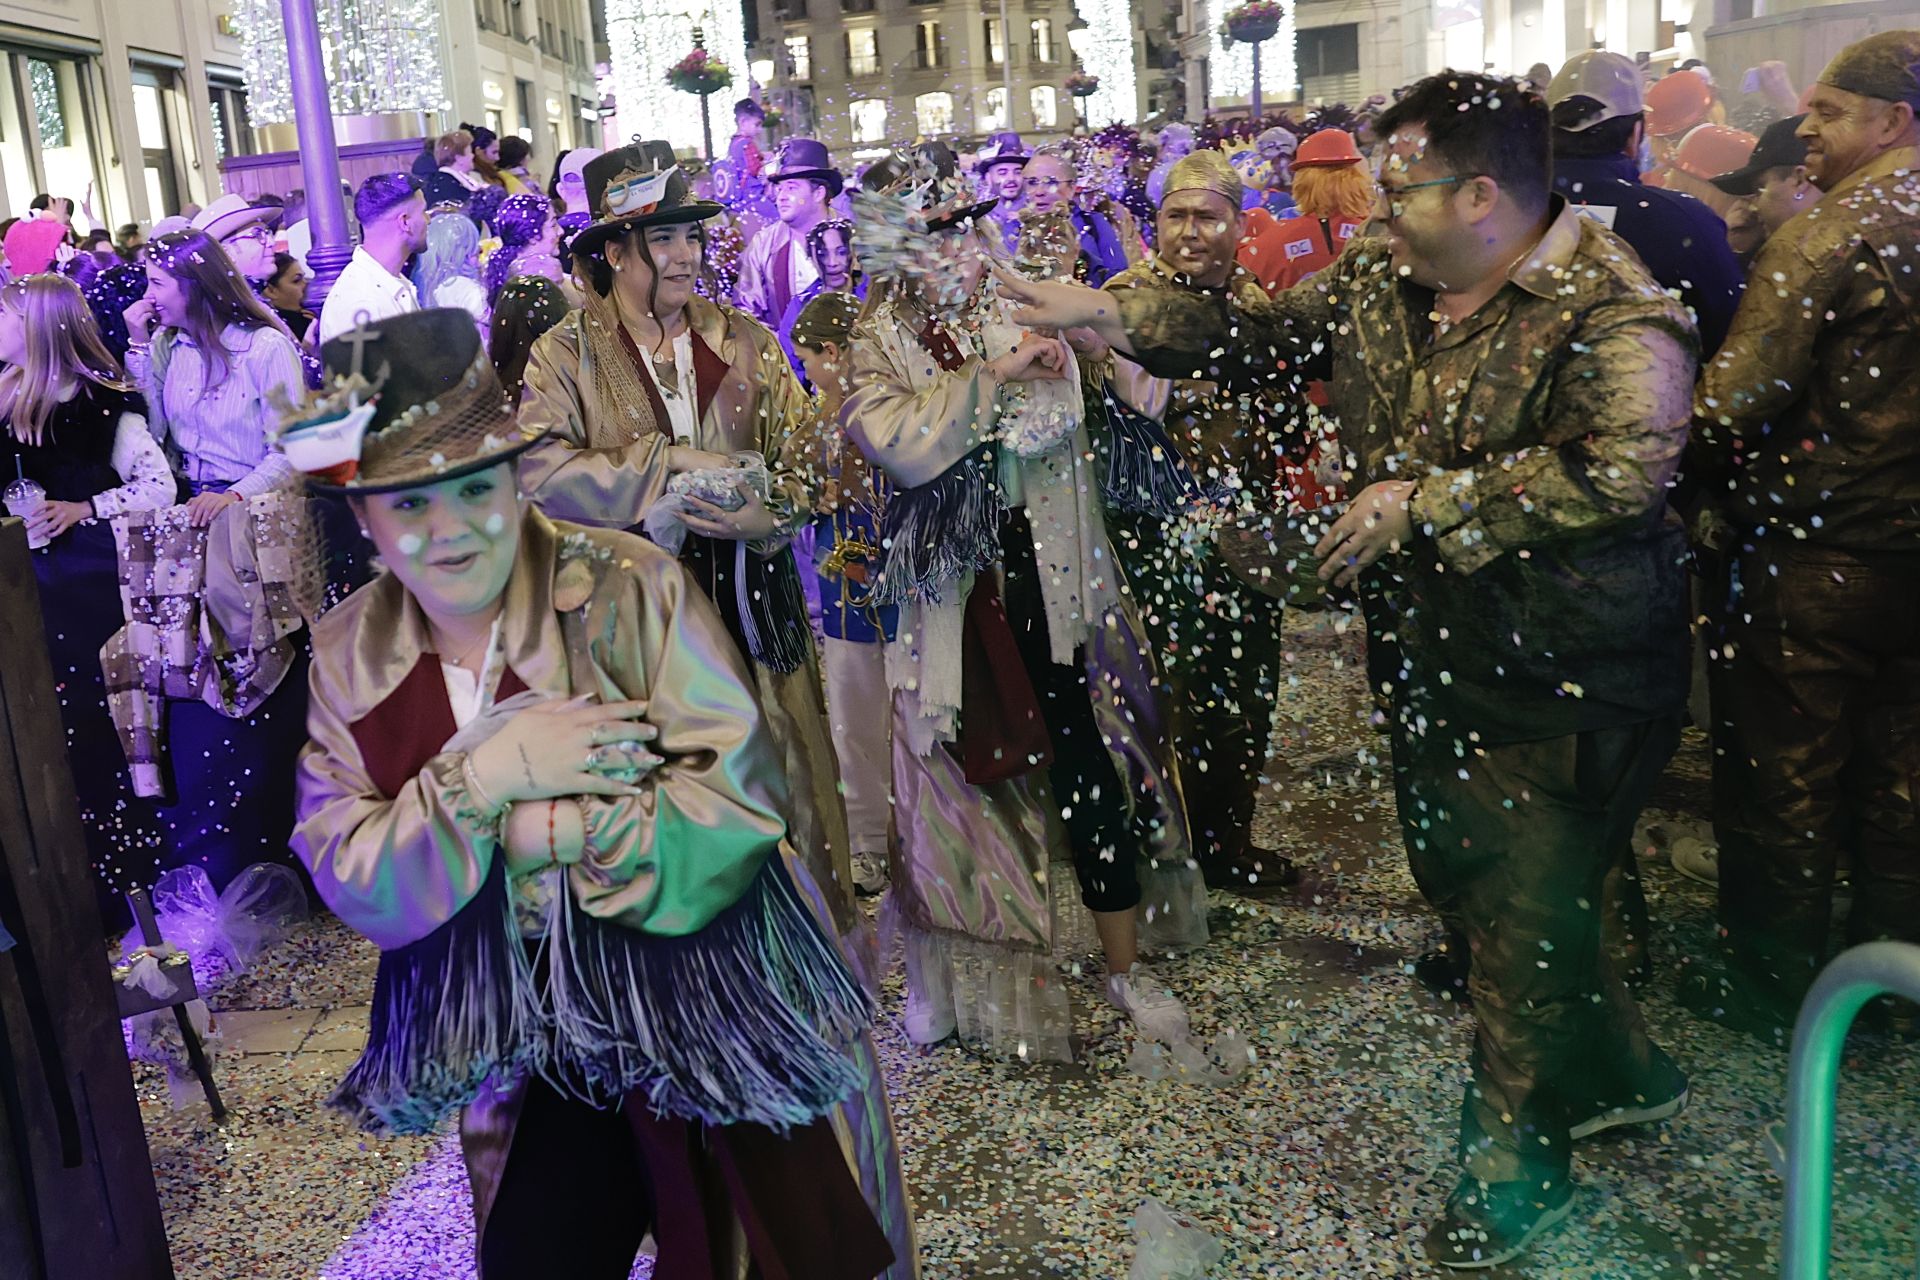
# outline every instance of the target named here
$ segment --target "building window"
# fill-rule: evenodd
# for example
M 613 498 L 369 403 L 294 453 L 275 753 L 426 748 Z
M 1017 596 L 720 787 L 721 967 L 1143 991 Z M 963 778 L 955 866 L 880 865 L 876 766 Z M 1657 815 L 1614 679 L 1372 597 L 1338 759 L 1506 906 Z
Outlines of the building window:
M 941 29 L 939 21 L 923 21 L 916 25 L 916 66 L 923 68 L 937 68 L 947 65 L 941 37 Z
M 808 81 L 811 77 L 811 64 L 810 37 L 804 36 L 786 37 L 784 43 L 787 60 L 787 75 L 790 80 L 799 81 Z
M 997 86 L 987 90 L 984 96 L 984 102 L 979 114 L 979 129 L 983 132 L 1004 130 L 1010 127 L 1008 123 L 1008 100 L 1005 86 Z
M 524 129 L 532 126 L 536 118 L 533 106 L 533 89 L 530 81 L 516 79 L 516 97 L 519 128 Z
M 52 63 L 38 59 L 28 58 L 26 62 L 31 91 L 37 133 L 42 149 L 64 148 L 69 145 L 65 110 L 61 99 L 59 78 Z
M 877 45 L 877 34 L 874 29 L 853 29 L 846 33 L 849 76 L 871 76 L 879 74 L 880 69 Z
M 852 142 L 857 143 L 879 143 L 884 141 L 886 136 L 886 101 L 882 99 L 855 99 L 849 105 L 852 128 Z
M 142 173 L 148 208 L 155 217 L 176 214 L 180 207 L 178 177 L 172 146 L 172 131 L 168 108 L 173 94 L 171 73 L 136 69 L 132 73 L 132 92 L 136 127 L 142 154 Z
M 251 155 L 256 153 L 248 109 L 246 90 L 233 82 L 212 81 L 209 85 L 209 96 L 216 160 L 222 161 L 231 156 Z
M 1057 125 L 1057 101 L 1056 90 L 1051 86 L 1039 86 L 1032 89 L 1030 95 L 1030 104 L 1035 126 L 1039 128 L 1049 128 Z
M 1053 36 L 1051 19 L 1039 18 L 1031 20 L 1031 50 L 1034 61 L 1042 63 L 1052 63 L 1056 61 L 1057 52 Z
M 1297 34 L 1297 71 L 1303 97 L 1307 102 L 1348 100 L 1359 95 L 1359 45 L 1357 24 L 1338 25 L 1301 29 Z
M 990 18 L 985 20 L 985 32 L 989 64 L 997 66 L 1005 64 L 1006 59 L 1006 45 L 1004 29 L 998 19 Z
M 946 92 L 934 92 L 918 96 L 915 100 L 916 121 L 919 133 L 927 136 L 953 133 L 953 99 L 951 94 Z
M 842 12 L 853 13 L 869 13 L 875 10 L 875 0 L 841 0 Z

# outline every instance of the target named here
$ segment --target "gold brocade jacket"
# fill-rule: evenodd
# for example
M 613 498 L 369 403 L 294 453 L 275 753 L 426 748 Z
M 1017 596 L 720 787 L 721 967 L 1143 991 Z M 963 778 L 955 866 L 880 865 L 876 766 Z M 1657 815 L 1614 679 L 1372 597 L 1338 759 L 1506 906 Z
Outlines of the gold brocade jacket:
M 1114 356 L 1111 382 L 1122 401 L 1143 415 L 1161 422 L 1191 473 L 1203 486 L 1229 485 L 1253 505 L 1265 506 L 1275 488 L 1279 467 L 1278 439 L 1283 423 L 1275 390 L 1243 383 L 1229 388 L 1203 377 L 1157 377 L 1124 356 Z M 1201 296 L 1244 295 L 1251 300 L 1265 295 L 1251 275 L 1238 268 L 1226 289 L 1207 290 L 1191 284 L 1155 256 L 1114 276 L 1102 287 L 1113 293 L 1142 289 L 1184 290 Z
M 1687 679 L 1683 531 L 1665 502 L 1688 431 L 1698 341 L 1686 312 L 1659 288 L 1624 241 L 1554 198 L 1546 234 L 1509 271 L 1507 284 L 1475 314 L 1450 327 L 1437 322 L 1434 293 L 1396 275 L 1383 238 L 1356 237 L 1333 265 L 1271 299 L 1213 297 L 1170 289 L 1135 289 L 1117 295 L 1124 326 L 1140 363 L 1164 376 L 1187 376 L 1198 364 L 1229 385 L 1273 378 L 1277 358 L 1293 362 L 1297 377 L 1325 377 L 1353 492 L 1386 479 L 1413 479 L 1414 543 L 1369 575 L 1395 612 L 1385 623 L 1422 676 L 1434 710 L 1489 742 L 1526 741 L 1653 718 L 1683 705 Z
M 642 796 L 588 800 L 589 856 L 568 872 L 569 887 L 583 911 L 654 933 L 686 933 L 705 925 L 710 908 L 734 901 L 783 839 L 787 798 L 778 753 L 735 646 L 717 614 L 676 560 L 634 536 L 562 525 L 529 510 L 502 612 L 502 668 L 528 689 L 562 698 L 592 693 L 603 700 L 641 699 L 660 735 L 652 748 L 667 760 L 642 782 Z M 292 841 L 329 909 L 386 951 L 417 942 L 450 920 L 477 895 L 499 850 L 495 827 L 482 817 L 463 780 L 460 753 L 438 752 L 415 774 L 401 777 L 391 764 L 410 755 L 408 737 L 423 727 L 407 696 L 410 681 L 443 679 L 423 615 L 396 577 L 387 573 L 348 597 L 314 626 L 308 744 L 298 764 L 298 821 Z M 580 613 L 586 652 L 568 642 L 561 611 Z
M 1770 527 L 1807 544 L 1868 552 L 1920 552 L 1920 237 L 1920 149 L 1902 148 L 1887 153 L 1849 177 L 1774 234 L 1760 252 L 1725 343 L 1702 371 L 1695 403 L 1695 459 L 1716 488 L 1719 508 L 1738 528 Z

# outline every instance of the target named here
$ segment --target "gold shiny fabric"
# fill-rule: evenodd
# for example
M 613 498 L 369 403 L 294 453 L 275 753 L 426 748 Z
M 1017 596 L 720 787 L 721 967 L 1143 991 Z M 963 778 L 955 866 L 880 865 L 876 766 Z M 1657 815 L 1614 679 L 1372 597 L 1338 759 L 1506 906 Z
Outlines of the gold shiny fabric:
M 583 326 L 597 322 L 576 311 L 536 342 L 530 357 L 518 422 L 526 434 L 552 433 L 521 462 L 522 486 L 549 515 L 600 527 L 630 528 L 667 489 L 670 437 L 657 430 L 644 403 L 636 411 L 602 403 L 593 352 L 606 344 L 588 341 Z M 694 298 L 687 310 L 695 332 L 729 367 L 692 446 L 721 454 L 748 451 L 762 453 L 772 477 L 771 506 L 782 525 L 771 539 L 748 544 L 761 555 L 783 551 L 792 533 L 807 522 L 820 481 L 817 415 L 771 333 L 741 312 Z M 828 893 L 841 937 L 857 929 L 849 839 L 818 665 L 809 661 L 788 674 L 749 664 L 789 782 L 792 801 L 785 814 L 793 844 Z
M 741 893 L 707 879 L 716 867 L 748 878 L 780 847 L 788 798 L 778 755 L 734 644 L 715 612 L 674 559 L 632 535 L 558 525 L 530 509 L 506 594 L 502 625 L 503 661 L 531 690 L 560 698 L 592 693 L 604 700 L 644 699 L 659 736 L 653 748 L 667 758 L 642 797 L 590 799 L 589 824 L 599 852 L 568 873 L 569 885 L 582 910 L 646 932 L 692 933 Z M 477 893 L 498 850 L 495 834 L 466 790 L 459 753 L 441 753 L 395 797 L 378 792 L 351 727 L 394 693 L 431 647 L 424 616 L 396 578 L 386 574 L 347 598 L 314 627 L 308 745 L 298 763 L 299 817 L 292 843 L 330 909 L 385 950 L 416 942 L 447 922 Z M 570 652 L 554 601 L 556 577 L 582 564 L 592 589 L 582 597 L 589 652 Z M 709 849 L 714 858 L 660 857 L 665 848 Z
M 1695 439 L 1690 453 L 1724 493 L 1717 505 L 1736 529 L 1767 528 L 1800 542 L 1863 553 L 1920 551 L 1920 335 L 1913 320 L 1920 298 L 1920 148 L 1891 150 L 1849 177 L 1772 236 L 1759 254 L 1726 341 L 1702 371 L 1695 400 Z
M 1409 505 L 1420 536 L 1404 554 L 1386 557 L 1369 578 L 1393 581 L 1397 639 L 1457 732 L 1477 731 L 1484 741 L 1520 741 L 1645 720 L 1683 705 L 1686 691 L 1684 533 L 1665 501 L 1687 434 L 1697 343 L 1689 316 L 1650 277 L 1626 243 L 1557 199 L 1543 238 L 1509 270 L 1507 285 L 1473 315 L 1452 326 L 1437 321 L 1433 293 L 1396 275 L 1385 239 L 1357 236 L 1334 264 L 1269 300 L 1215 297 L 1170 289 L 1136 289 L 1116 295 L 1135 356 L 1151 371 L 1176 378 L 1207 367 L 1231 387 L 1275 379 L 1278 360 L 1295 362 L 1285 377 L 1326 377 L 1354 492 L 1385 479 L 1417 480 Z

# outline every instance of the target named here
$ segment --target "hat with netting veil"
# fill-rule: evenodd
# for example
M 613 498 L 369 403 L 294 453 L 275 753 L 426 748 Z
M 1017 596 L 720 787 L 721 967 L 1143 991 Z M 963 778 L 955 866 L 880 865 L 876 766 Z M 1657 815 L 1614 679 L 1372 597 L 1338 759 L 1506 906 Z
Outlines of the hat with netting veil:
M 475 473 L 514 458 L 539 440 L 520 434 L 499 379 L 480 342 L 471 315 L 463 309 L 444 308 L 409 313 L 356 327 L 325 344 L 321 352 L 326 376 L 322 387 L 301 406 L 287 406 L 275 442 L 315 488 L 330 492 L 372 494 L 415 488 Z

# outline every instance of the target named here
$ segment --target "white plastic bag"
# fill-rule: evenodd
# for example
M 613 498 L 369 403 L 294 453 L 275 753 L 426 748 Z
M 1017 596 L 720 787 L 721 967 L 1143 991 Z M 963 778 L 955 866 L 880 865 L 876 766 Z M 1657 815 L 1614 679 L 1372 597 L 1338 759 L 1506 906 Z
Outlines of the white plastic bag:
M 734 466 L 723 469 L 706 469 L 676 474 L 669 479 L 666 492 L 643 512 L 641 524 L 647 537 L 670 554 L 678 555 L 688 531 L 680 517 L 692 508 L 687 498 L 695 497 L 726 510 L 737 510 L 745 501 L 738 488 L 742 481 L 765 502 L 771 497 L 771 478 L 764 457 L 757 452 L 743 451 L 731 455 Z
M 1136 1212 L 1133 1229 L 1138 1249 L 1126 1280 L 1203 1280 L 1210 1268 L 1222 1259 L 1225 1250 L 1208 1233 L 1175 1214 L 1157 1199 L 1147 1198 Z
M 284 938 L 293 925 L 309 917 L 306 893 L 297 873 L 285 866 L 262 863 L 245 868 L 220 894 L 215 892 L 205 870 L 196 866 L 176 868 L 161 876 L 150 894 L 162 940 L 194 958 L 196 980 L 204 986 L 217 968 L 233 974 L 245 971 L 264 950 Z M 124 950 L 131 954 L 144 943 L 137 927 L 126 935 Z

